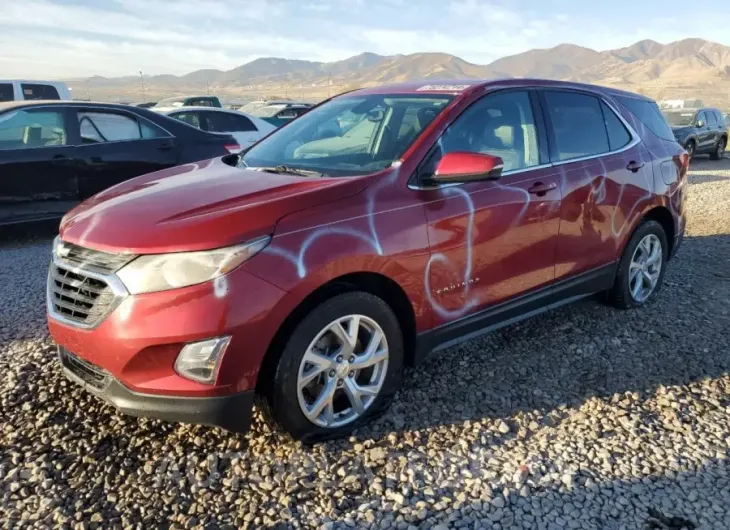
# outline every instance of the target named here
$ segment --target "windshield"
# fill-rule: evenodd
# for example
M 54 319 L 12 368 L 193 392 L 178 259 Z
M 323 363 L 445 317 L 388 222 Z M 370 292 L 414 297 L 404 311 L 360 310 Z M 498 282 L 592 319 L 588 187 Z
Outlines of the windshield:
M 251 111 L 251 115 L 264 118 L 267 117 L 273 117 L 277 113 L 287 107 L 284 104 L 279 106 L 264 106 Z
M 171 98 L 163 99 L 156 103 L 154 107 L 165 107 L 182 106 L 187 98 L 177 98 L 173 97 Z
M 314 171 L 331 176 L 360 175 L 379 171 L 389 166 L 402 155 L 421 133 L 442 111 L 454 97 L 449 95 L 400 95 L 356 95 L 340 97 L 311 110 L 255 145 L 241 157 L 240 165 L 251 167 L 265 167 L 286 166 Z
M 683 126 L 689 126 L 694 123 L 695 113 L 693 112 L 665 112 L 664 115 L 667 121 L 670 125 L 674 127 Z

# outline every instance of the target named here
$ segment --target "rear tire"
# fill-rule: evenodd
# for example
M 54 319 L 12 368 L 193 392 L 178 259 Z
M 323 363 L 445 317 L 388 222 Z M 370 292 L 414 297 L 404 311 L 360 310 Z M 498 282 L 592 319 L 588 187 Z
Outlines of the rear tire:
M 724 156 L 727 145 L 727 138 L 721 138 L 718 143 L 714 151 L 710 155 L 711 160 L 723 160 Z
M 653 220 L 646 220 L 635 230 L 626 247 L 619 263 L 613 288 L 609 291 L 608 298 L 610 303 L 619 309 L 630 309 L 645 305 L 655 298 L 663 283 L 669 249 L 666 234 L 661 224 Z
M 340 437 L 367 423 L 387 409 L 402 381 L 404 351 L 402 334 L 397 318 L 387 303 L 372 294 L 361 292 L 348 292 L 327 300 L 312 310 L 297 326 L 282 350 L 264 410 L 269 418 L 295 439 L 308 443 Z

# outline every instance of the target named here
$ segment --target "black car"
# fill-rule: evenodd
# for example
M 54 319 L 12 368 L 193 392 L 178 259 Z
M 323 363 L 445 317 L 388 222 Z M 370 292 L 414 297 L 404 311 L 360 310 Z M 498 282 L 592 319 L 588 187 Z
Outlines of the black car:
M 698 154 L 709 154 L 713 160 L 723 159 L 728 139 L 728 124 L 722 112 L 715 108 L 702 108 L 700 109 L 689 109 L 667 110 L 664 114 L 678 142 L 686 149 L 690 156 Z
M 0 225 L 58 219 L 77 203 L 113 185 L 137 176 L 173 166 L 216 157 L 240 150 L 235 138 L 228 134 L 206 132 L 147 109 L 117 104 L 62 101 L 20 101 L 0 104 Z

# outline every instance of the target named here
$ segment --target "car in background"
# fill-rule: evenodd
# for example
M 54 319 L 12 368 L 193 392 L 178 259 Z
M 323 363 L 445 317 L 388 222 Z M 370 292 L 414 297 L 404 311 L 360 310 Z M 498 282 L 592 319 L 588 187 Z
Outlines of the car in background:
M 164 108 L 171 107 L 194 106 L 224 108 L 218 97 L 205 95 L 203 96 L 182 96 L 167 98 L 159 101 L 153 106 L 155 107 Z
M 258 117 L 277 127 L 279 127 L 304 114 L 312 108 L 312 104 L 302 103 L 280 103 L 278 104 L 270 104 L 252 111 L 251 115 Z
M 250 114 L 255 110 L 268 105 L 272 105 L 294 103 L 290 100 L 255 100 L 249 102 L 242 106 L 239 110 Z
M 123 184 L 79 206 L 63 220 L 51 259 L 47 296 L 48 324 L 64 374 L 93 394 L 130 414 L 244 430 L 249 426 L 255 396 L 263 399 L 261 410 L 295 438 L 313 441 L 344 435 L 383 413 L 403 382 L 403 367 L 417 365 L 431 353 L 596 293 L 618 308 L 653 310 L 651 303 L 671 303 L 668 297 L 657 300 L 667 266 L 684 239 L 688 159 L 652 99 L 616 89 L 558 81 L 511 79 L 486 81 L 419 82 L 362 89 L 335 97 L 272 133 L 238 157 L 223 157 L 198 168 L 173 168 Z M 58 398 L 75 400 L 73 392 Z
M 0 225 L 59 219 L 76 204 L 110 187 L 137 176 L 178 165 L 225 155 L 239 151 L 240 147 L 233 136 L 201 131 L 149 110 L 118 104 L 66 101 L 0 102 Z
M 138 104 L 134 105 L 140 108 L 152 108 L 158 103 L 156 102 L 145 102 L 141 103 L 136 103 Z
M 723 159 L 728 143 L 728 123 L 721 110 L 714 108 L 666 110 L 663 113 L 673 132 L 677 141 L 683 146 L 691 157 L 700 154 L 709 154 L 711 159 L 718 160 Z
M 71 91 L 64 82 L 48 81 L 15 80 L 0 80 L 0 102 L 36 100 L 72 100 Z
M 161 108 L 155 107 L 153 111 L 161 113 L 204 131 L 228 133 L 235 137 L 243 150 L 276 129 L 276 127 L 263 120 L 238 111 L 206 107 L 183 107 Z

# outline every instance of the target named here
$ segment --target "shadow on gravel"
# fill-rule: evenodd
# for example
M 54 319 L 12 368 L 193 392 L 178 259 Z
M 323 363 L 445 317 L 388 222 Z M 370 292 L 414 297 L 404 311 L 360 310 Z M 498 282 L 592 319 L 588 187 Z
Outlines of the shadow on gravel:
M 699 184 L 711 182 L 725 182 L 730 180 L 730 153 L 728 153 L 724 159 L 717 161 L 713 161 L 708 158 L 693 160 L 690 165 L 690 169 L 688 177 L 690 184 Z M 727 171 L 728 175 L 718 175 L 718 171 Z

